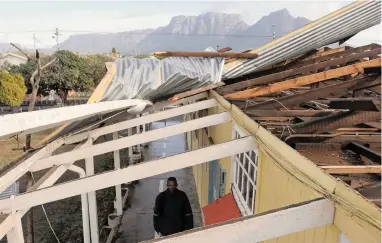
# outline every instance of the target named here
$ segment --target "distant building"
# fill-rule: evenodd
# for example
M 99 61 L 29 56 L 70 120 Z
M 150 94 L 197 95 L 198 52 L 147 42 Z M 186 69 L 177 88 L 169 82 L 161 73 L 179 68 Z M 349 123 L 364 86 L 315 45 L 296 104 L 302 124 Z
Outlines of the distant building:
M 11 52 L 7 52 L 9 53 L 0 54 L 0 67 L 4 65 L 6 63 L 8 63 L 12 65 L 18 65 L 26 63 L 28 59 L 25 57 Z

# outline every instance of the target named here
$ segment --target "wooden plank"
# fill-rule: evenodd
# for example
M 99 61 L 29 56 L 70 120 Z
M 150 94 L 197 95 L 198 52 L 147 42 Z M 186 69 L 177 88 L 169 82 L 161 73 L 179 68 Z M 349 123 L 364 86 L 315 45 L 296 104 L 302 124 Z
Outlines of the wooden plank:
M 362 68 L 367 67 L 377 66 L 381 66 L 381 58 L 371 60 L 351 65 L 318 73 L 292 79 L 268 85 L 269 86 L 263 87 L 250 89 L 231 94 L 226 95 L 223 97 L 230 99 L 246 98 L 250 98 L 260 96 L 264 96 L 273 93 L 282 91 L 287 90 L 291 88 L 302 86 L 326 80 L 343 76 L 348 75 L 353 73 L 362 72 Z
M 332 131 L 343 127 L 347 127 L 359 124 L 364 122 L 373 121 L 380 119 L 381 114 L 380 112 L 364 111 L 345 111 L 341 112 L 325 117 L 321 117 L 316 119 L 312 121 L 295 124 L 290 127 L 297 133 L 322 133 Z
M 319 63 L 313 64 L 299 68 L 291 69 L 281 72 L 261 77 L 254 79 L 244 81 L 230 85 L 222 87 L 218 89 L 218 93 L 222 94 L 226 94 L 231 93 L 235 91 L 254 86 L 264 84 L 268 84 L 272 82 L 286 78 L 295 75 L 307 73 L 324 68 L 338 65 L 345 64 L 351 61 L 357 60 L 361 58 L 370 56 L 371 55 L 377 55 L 381 53 L 381 47 L 373 50 L 360 53 L 354 54 L 344 57 Z
M 365 122 L 367 123 L 362 123 L 371 127 L 377 128 L 377 129 L 381 130 L 381 125 L 382 123 L 380 122 Z
M 279 117 L 277 116 L 286 117 L 293 117 L 297 116 L 304 117 L 321 117 L 331 115 L 337 113 L 338 113 L 338 111 L 334 111 L 316 110 L 251 110 L 249 111 L 245 111 L 245 113 L 251 117 Z
M 334 109 L 343 109 L 354 110 L 373 111 L 379 111 L 380 109 L 380 101 L 375 100 L 366 98 L 341 98 L 339 99 L 331 99 L 329 103 L 329 108 Z
M 227 47 L 219 49 L 216 51 L 222 53 L 230 51 L 233 49 L 230 47 Z
M 363 145 L 356 142 L 351 142 L 347 147 L 347 149 L 349 149 L 353 151 L 358 154 L 362 155 L 374 162 L 381 164 L 381 155 L 369 148 Z
M 381 94 L 381 85 L 380 85 L 373 87 L 370 88 L 368 89 L 378 94 Z
M 169 237 L 165 237 L 150 241 L 148 242 L 175 242 L 190 243 L 225 242 L 229 243 L 240 242 L 260 242 L 286 235 L 298 232 L 328 224 L 332 224 L 332 220 L 334 220 L 334 204 L 324 199 L 317 199 L 268 211 L 254 215 L 245 217 L 205 227 L 199 228 Z
M 191 96 L 201 93 L 205 92 L 205 91 L 213 89 L 219 86 L 218 84 L 211 84 L 192 90 L 188 91 L 174 95 L 173 97 L 168 100 L 173 101 L 174 101 Z
M 360 174 L 364 173 L 379 174 L 382 172 L 382 167 L 379 165 L 374 165 L 376 166 L 370 165 L 361 166 L 349 165 L 341 165 L 339 166 L 320 166 L 321 169 L 330 174 Z
M 304 93 L 291 96 L 287 96 L 275 99 L 268 98 L 263 102 L 259 102 L 259 104 L 253 104 L 255 105 L 248 104 L 247 107 L 248 110 L 263 109 L 261 110 L 276 109 L 280 109 L 284 107 L 292 106 L 301 104 L 301 103 L 309 101 L 313 101 L 327 104 L 330 102 L 327 100 L 315 100 L 329 95 L 336 95 L 343 92 L 347 90 L 351 90 L 355 87 L 359 87 L 358 84 L 365 84 L 374 79 L 374 77 L 369 78 L 357 78 L 347 81 L 337 83 L 320 88 L 314 89 Z M 254 99 L 263 98 L 264 97 L 258 97 Z M 243 105 L 239 105 L 239 107 L 243 107 Z M 239 101 L 233 101 L 234 103 Z
M 294 65 L 290 68 L 296 68 L 309 65 L 314 63 L 326 61 L 335 58 L 337 58 L 349 55 L 355 53 L 359 53 L 364 52 L 368 50 L 372 50 L 377 48 L 381 48 L 381 46 L 373 43 L 374 44 L 371 44 L 355 48 L 353 48 L 343 51 L 344 52 L 335 53 L 328 55 L 305 60 Z
M 161 51 L 159 52 L 154 52 L 153 54 L 154 56 L 167 57 L 173 56 L 174 57 L 217 57 L 234 58 L 238 58 L 253 59 L 258 57 L 258 53 L 244 53 L 228 52 L 224 53 L 218 52 L 196 52 L 176 51 Z

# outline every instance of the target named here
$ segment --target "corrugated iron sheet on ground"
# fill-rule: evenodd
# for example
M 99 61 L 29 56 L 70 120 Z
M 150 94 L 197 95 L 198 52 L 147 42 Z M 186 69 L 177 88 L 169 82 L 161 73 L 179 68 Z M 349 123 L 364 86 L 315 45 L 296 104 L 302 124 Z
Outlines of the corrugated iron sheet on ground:
M 200 87 L 206 85 L 216 83 L 220 81 L 225 58 L 209 58 L 187 57 L 171 57 L 161 60 L 153 58 L 138 59 L 134 58 L 125 58 L 116 60 L 117 69 L 112 82 L 107 89 L 102 101 L 110 100 L 133 99 L 131 98 L 153 100 L 173 94 L 182 92 Z
M 378 24 L 381 22 L 381 1 L 357 1 L 339 10 L 310 23 L 305 26 L 251 51 L 260 54 L 258 58 L 250 60 L 237 60 L 226 65 L 223 72 L 222 80 L 239 77 L 246 74 L 260 70 L 292 57 L 295 57 L 308 51 L 316 49 L 333 43 Z

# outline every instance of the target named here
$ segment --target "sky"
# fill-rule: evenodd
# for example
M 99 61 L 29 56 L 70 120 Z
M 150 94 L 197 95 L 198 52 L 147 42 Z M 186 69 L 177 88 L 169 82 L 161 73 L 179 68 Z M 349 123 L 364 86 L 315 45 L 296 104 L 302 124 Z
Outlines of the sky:
M 51 37 L 57 27 L 60 33 L 58 39 L 60 43 L 73 34 L 100 33 L 118 32 L 164 26 L 168 24 L 172 17 L 179 15 L 197 15 L 207 12 L 215 12 L 240 14 L 247 24 L 252 25 L 263 16 L 275 11 L 285 8 L 295 17 L 300 16 L 315 20 L 351 3 L 353 1 L 223 1 L 171 1 L 62 1 L 42 1 L 38 2 L 30 1 L 19 2 L 15 1 L 8 2 L 0 0 L 0 43 L 15 42 L 27 47 L 35 47 L 42 48 L 53 47 L 56 43 L 56 39 Z M 372 42 L 381 43 L 381 26 L 378 25 L 360 33 L 346 43 L 353 45 L 364 45 Z M 34 42 L 33 33 L 36 40 Z

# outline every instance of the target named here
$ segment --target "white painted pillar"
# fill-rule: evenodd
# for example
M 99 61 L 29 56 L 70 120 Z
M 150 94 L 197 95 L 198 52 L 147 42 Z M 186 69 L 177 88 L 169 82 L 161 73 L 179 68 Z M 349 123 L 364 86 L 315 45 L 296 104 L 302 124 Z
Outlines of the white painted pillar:
M 91 235 L 91 242 L 94 243 L 99 243 L 99 235 L 98 218 L 96 200 L 96 193 L 97 192 L 94 191 L 87 193 L 89 208 L 90 231 Z M 94 157 L 90 157 L 85 159 L 86 172 L 86 176 L 89 176 L 94 175 Z
M 116 197 L 114 205 L 117 215 L 121 216 L 123 214 L 123 210 L 122 195 L 121 185 L 120 184 L 115 186 L 116 192 Z M 121 168 L 120 161 L 120 154 L 119 150 L 115 150 L 117 151 L 114 151 L 114 164 L 115 170 L 119 169 Z M 113 135 L 113 140 L 119 139 L 118 138 L 118 132 L 114 132 Z
M 91 240 L 90 235 L 91 235 L 89 222 L 90 224 L 89 215 L 89 209 L 88 196 L 86 193 L 82 194 L 81 195 L 81 207 L 82 215 L 83 229 L 83 233 L 84 243 L 91 243 Z M 82 168 L 77 166 L 71 165 L 69 168 L 69 170 L 78 174 L 80 178 L 84 178 L 86 177 L 86 173 Z M 86 142 L 87 143 L 91 143 L 91 140 Z
M 136 128 L 136 132 L 137 130 L 136 134 L 139 134 L 140 132 L 140 126 L 139 124 Z M 135 145 L 137 146 L 137 152 L 140 153 L 141 151 L 140 147 L 141 149 L 140 144 Z M 137 117 L 138 118 L 141 116 L 138 114 Z
M 129 154 L 129 165 L 133 163 L 133 157 L 132 159 L 133 155 L 133 148 L 132 146 L 128 148 Z M 132 136 L 132 128 L 129 128 L 128 131 L 128 136 Z
M 10 197 L 12 214 L 14 215 L 14 219 L 15 221 L 14 226 L 7 234 L 7 242 L 10 243 L 24 243 L 24 237 L 21 219 L 21 215 L 20 214 L 16 214 L 16 211 L 13 206 L 14 204 L 14 195 L 13 195 Z M 33 210 L 32 208 L 29 210 Z

